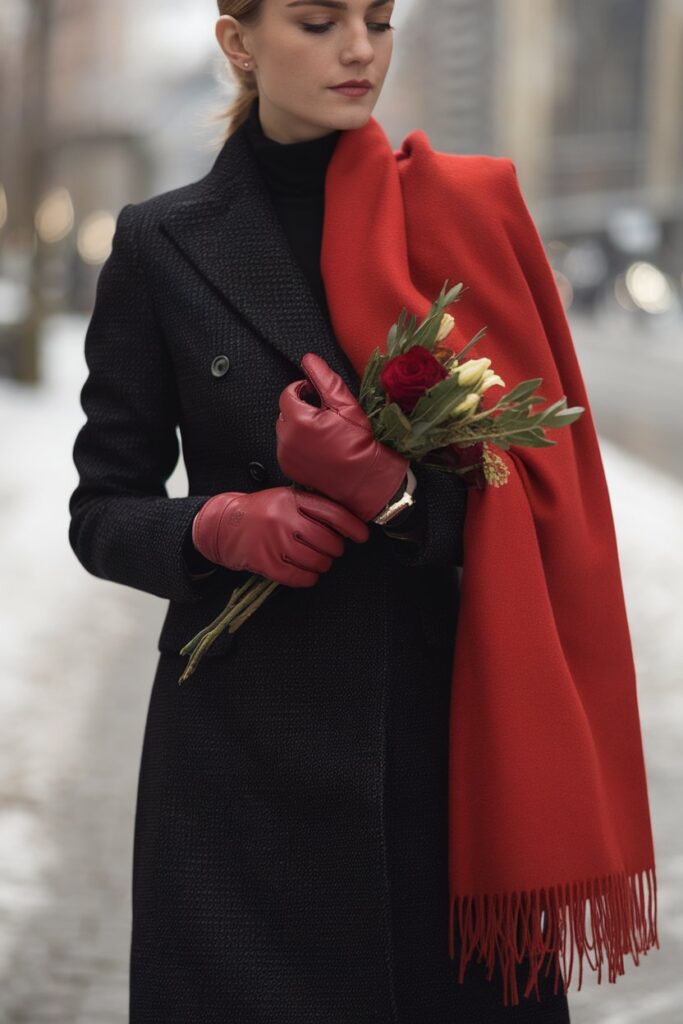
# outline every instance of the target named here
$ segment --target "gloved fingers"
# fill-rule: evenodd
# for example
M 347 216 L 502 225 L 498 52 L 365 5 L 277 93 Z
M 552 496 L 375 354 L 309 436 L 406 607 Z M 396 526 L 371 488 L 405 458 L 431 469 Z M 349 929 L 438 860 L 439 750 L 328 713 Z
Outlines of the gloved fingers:
M 316 576 L 316 581 L 320 573 L 325 572 L 331 567 L 333 560 L 327 556 L 322 555 L 318 552 L 304 544 L 298 544 L 300 551 L 297 550 L 296 555 L 290 552 L 286 552 L 282 553 L 281 558 L 286 563 L 295 567 L 303 574 L 301 579 L 305 581 L 307 576 L 312 574 Z
M 323 555 L 334 558 L 339 557 L 344 553 L 344 540 L 338 532 L 304 514 L 305 520 L 302 524 L 300 529 L 293 534 L 302 543 L 308 545 Z
M 309 380 L 298 380 L 290 383 L 281 392 L 279 398 L 279 406 L 280 412 L 276 424 L 276 430 L 278 423 L 285 423 L 289 425 L 294 422 L 312 422 L 321 412 L 320 408 L 305 401 L 302 397 L 306 390 L 312 388 Z
M 331 527 L 339 533 L 358 543 L 365 542 L 369 537 L 369 529 L 366 523 L 342 505 L 322 495 L 318 495 L 292 489 L 294 499 L 300 512 L 316 519 Z
M 319 575 L 315 573 L 303 569 L 290 560 L 284 553 L 281 557 L 283 564 L 282 573 L 275 574 L 271 569 L 270 577 L 285 585 L 292 587 L 310 587 L 315 585 L 319 579 Z M 290 567 L 288 570 L 285 566 L 285 564 Z
M 358 426 L 369 426 L 368 419 L 364 411 L 353 394 L 342 379 L 327 363 L 324 359 L 313 352 L 308 352 L 302 359 L 300 364 L 306 373 L 311 383 L 319 395 L 322 406 L 344 414 L 344 418 Z

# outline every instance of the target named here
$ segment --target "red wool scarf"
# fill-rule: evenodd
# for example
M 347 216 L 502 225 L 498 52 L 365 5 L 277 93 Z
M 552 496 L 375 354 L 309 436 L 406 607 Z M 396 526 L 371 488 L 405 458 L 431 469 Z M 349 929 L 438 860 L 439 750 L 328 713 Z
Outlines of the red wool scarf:
M 484 325 L 488 331 L 465 358 L 488 356 L 507 386 L 486 392 L 485 408 L 523 379 L 543 377 L 539 391 L 549 403 L 563 396 L 586 411 L 572 426 L 547 431 L 554 448 L 516 448 L 500 453 L 511 471 L 506 485 L 469 490 L 464 536 L 465 555 L 452 672 L 449 753 L 449 957 L 453 959 L 456 912 L 460 949 L 459 982 L 472 955 L 502 969 L 505 1005 L 519 1003 L 515 965 L 530 958 L 525 997 L 535 988 L 545 955 L 556 952 L 555 985 L 569 986 L 576 948 L 580 990 L 584 955 L 600 981 L 602 962 L 607 961 L 609 982 L 624 972 L 624 959 L 657 946 L 656 875 L 632 653 L 610 502 L 592 415 L 557 285 L 510 159 L 439 153 L 422 130 L 412 131 L 395 153 L 381 125 L 372 116 L 361 128 L 342 132 L 327 170 L 321 266 L 334 333 L 360 377 L 375 345 L 386 351 L 386 334 L 403 306 L 421 321 L 446 281 L 467 286 L 459 301 L 449 307 L 457 323 L 445 343 L 457 351 Z

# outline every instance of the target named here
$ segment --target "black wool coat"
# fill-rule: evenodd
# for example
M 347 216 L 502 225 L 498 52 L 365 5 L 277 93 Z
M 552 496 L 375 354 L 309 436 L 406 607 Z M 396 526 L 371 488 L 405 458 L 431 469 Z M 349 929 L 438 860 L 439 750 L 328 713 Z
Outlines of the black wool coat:
M 184 685 L 176 682 L 187 661 L 178 650 L 223 609 L 231 590 L 249 576 L 223 568 L 201 579 L 191 571 L 188 538 L 193 516 L 211 495 L 228 490 L 250 491 L 289 483 L 276 462 L 275 424 L 281 390 L 303 375 L 298 361 L 309 350 L 321 354 L 357 395 L 359 382 L 293 255 L 240 128 L 225 144 L 203 179 L 120 210 L 111 255 L 102 268 L 85 344 L 88 373 L 80 398 L 86 417 L 72 451 L 80 480 L 70 499 L 69 543 L 89 573 L 168 600 L 151 690 L 140 762 L 133 855 L 130 1024 L 438 1024 L 568 1020 L 565 996 L 552 997 L 549 981 L 539 1004 L 533 996 L 516 1009 L 503 1009 L 499 976 L 487 982 L 483 965 L 471 964 L 461 986 L 448 953 L 447 817 L 448 716 L 467 492 L 458 478 L 427 466 L 414 466 L 426 532 L 420 544 L 397 539 L 375 524 L 364 545 L 345 540 L 346 551 L 311 588 L 280 587 L 238 632 L 222 634 Z M 169 498 L 165 485 L 179 458 L 181 444 L 190 494 Z

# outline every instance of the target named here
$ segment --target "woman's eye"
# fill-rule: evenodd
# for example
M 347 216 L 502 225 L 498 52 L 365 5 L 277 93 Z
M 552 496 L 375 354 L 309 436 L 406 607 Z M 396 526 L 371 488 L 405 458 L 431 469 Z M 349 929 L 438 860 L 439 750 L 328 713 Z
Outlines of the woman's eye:
M 328 22 L 329 23 L 311 24 L 303 23 L 302 27 L 305 31 L 317 33 L 324 33 L 335 24 Z M 394 26 L 388 23 L 372 23 L 369 27 L 376 31 L 383 32 L 394 29 Z

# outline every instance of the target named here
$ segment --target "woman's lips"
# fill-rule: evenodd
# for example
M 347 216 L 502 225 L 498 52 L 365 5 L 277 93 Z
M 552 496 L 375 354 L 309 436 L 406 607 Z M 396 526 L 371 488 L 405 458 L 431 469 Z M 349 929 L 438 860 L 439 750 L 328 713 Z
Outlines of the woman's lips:
M 349 96 L 358 96 L 356 97 L 364 96 L 370 89 L 370 87 L 348 86 L 340 86 L 336 87 L 330 87 L 337 92 Z

